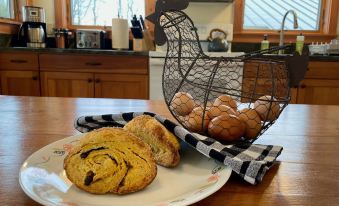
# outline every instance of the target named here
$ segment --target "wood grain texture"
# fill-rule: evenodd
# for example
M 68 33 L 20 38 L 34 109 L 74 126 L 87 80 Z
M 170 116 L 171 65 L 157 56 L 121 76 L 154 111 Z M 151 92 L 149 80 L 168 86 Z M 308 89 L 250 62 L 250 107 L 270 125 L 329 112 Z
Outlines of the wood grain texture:
M 335 80 L 313 79 L 306 79 L 301 82 L 301 85 L 298 91 L 297 103 L 302 104 L 308 104 L 329 105 L 339 105 L 339 80 Z
M 64 72 L 41 72 L 41 82 L 42 96 L 55 97 L 94 97 L 94 75 L 91 73 L 86 73 Z
M 14 71 L 8 70 L 10 71 L 0 71 L 1 82 L 2 94 L 7 95 L 28 96 L 40 96 L 39 72 L 35 71 Z
M 137 56 L 115 55 L 98 55 L 58 54 L 39 54 L 40 70 L 43 71 L 62 71 L 86 72 L 105 73 L 117 73 L 148 74 L 148 61 L 149 61 L 147 56 Z
M 149 99 L 149 91 L 148 76 L 144 75 L 139 75 L 127 74 L 129 75 L 121 74 L 95 74 L 95 98 L 109 98 L 132 99 Z
M 309 64 L 308 70 L 306 73 L 305 78 L 308 79 L 338 79 L 339 81 L 339 62 L 328 62 L 314 61 L 310 61 Z
M 37 53 L 27 52 L 0 52 L 0 70 L 23 70 L 38 71 L 39 69 L 38 55 Z
M 282 145 L 284 149 L 276 164 L 269 170 L 262 183 L 253 186 L 243 181 L 233 174 L 228 182 L 218 191 L 207 198 L 195 204 L 199 206 L 218 205 L 309 205 L 334 205 L 339 202 L 339 161 L 337 161 L 339 154 L 338 144 L 339 122 L 339 106 L 321 106 L 289 105 L 273 127 L 268 130 L 256 143 Z M 172 118 L 167 108 L 162 101 L 125 100 L 103 99 L 59 98 L 33 97 L 18 97 L 0 96 L 0 142 L 0 193 L 1 205 L 19 205 L 38 206 L 39 204 L 30 199 L 21 189 L 18 182 L 18 175 L 21 165 L 27 157 L 39 149 L 53 142 L 78 133 L 73 129 L 73 122 L 78 116 L 135 111 L 147 111 L 154 112 L 167 117 Z

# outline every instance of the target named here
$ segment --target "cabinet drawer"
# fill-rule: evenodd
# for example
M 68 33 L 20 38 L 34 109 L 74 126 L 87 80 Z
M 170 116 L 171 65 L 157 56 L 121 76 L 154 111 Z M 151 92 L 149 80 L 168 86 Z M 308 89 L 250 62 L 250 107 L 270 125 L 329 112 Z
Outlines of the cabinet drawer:
M 148 57 L 144 56 L 128 56 L 118 55 L 114 56 L 108 55 L 88 55 L 66 54 L 57 55 L 55 54 L 40 54 L 40 67 L 42 71 L 54 71 L 58 70 L 73 71 L 91 72 L 102 73 L 123 73 L 144 74 L 148 74 Z
M 3 53 L 5 52 L 0 52 L 0 69 L 3 70 L 39 70 L 38 54 L 34 53 L 23 53 L 13 52 L 9 52 Z
M 311 61 L 309 64 L 308 70 L 305 77 L 307 79 L 339 79 L 339 62 L 323 62 Z

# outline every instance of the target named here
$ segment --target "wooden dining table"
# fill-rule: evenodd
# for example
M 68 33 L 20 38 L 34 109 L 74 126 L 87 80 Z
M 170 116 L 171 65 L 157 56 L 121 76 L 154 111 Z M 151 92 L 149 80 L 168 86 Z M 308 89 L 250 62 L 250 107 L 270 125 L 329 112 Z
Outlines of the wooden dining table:
M 194 204 L 199 206 L 214 205 L 305 205 L 339 205 L 339 106 L 307 105 L 289 105 L 284 111 L 276 123 L 254 143 L 261 144 L 283 145 L 284 150 L 270 170 L 266 174 L 262 182 L 256 185 L 249 184 L 233 173 L 227 183 L 218 191 L 206 198 Z M 0 96 L 0 205 L 11 206 L 29 205 L 34 206 L 39 204 L 27 196 L 21 188 L 19 182 L 19 173 L 21 165 L 29 156 L 41 148 L 56 141 L 78 133 L 73 126 L 74 121 L 78 116 L 88 115 L 111 114 L 111 113 L 148 111 L 162 115 L 168 118 L 173 119 L 164 102 L 160 101 L 74 98 L 30 97 Z

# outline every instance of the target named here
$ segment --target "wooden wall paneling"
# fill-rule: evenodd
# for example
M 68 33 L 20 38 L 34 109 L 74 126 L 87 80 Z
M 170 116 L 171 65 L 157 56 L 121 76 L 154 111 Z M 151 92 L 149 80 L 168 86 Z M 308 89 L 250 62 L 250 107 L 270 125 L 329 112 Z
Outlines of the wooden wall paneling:
M 151 14 L 155 11 L 155 6 L 156 0 L 145 0 L 146 8 L 145 16 L 147 16 Z M 146 25 L 152 36 L 154 39 L 154 24 L 152 23 L 147 20 L 146 21 Z

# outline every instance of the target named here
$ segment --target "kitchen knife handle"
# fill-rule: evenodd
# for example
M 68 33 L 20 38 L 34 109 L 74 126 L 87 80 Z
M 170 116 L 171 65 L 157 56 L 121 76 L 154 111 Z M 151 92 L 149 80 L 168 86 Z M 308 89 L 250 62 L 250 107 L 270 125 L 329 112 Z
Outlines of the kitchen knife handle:
M 88 66 L 100 66 L 103 64 L 99 62 L 86 62 L 85 64 Z
M 9 61 L 12 63 L 15 63 L 20 64 L 29 62 L 27 60 L 13 59 Z
M 146 30 L 145 23 L 142 15 L 140 15 L 140 20 L 142 27 L 143 30 Z

